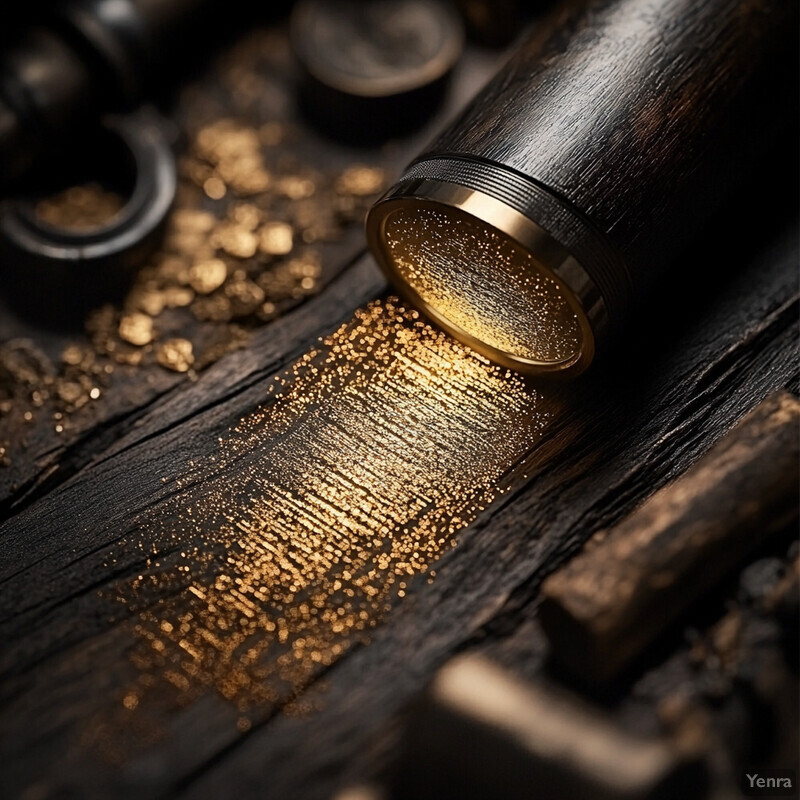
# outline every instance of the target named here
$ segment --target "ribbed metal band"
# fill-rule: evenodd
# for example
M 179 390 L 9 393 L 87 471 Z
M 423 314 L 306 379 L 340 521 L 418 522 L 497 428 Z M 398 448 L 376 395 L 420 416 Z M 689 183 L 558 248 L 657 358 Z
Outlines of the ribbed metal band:
M 437 157 L 414 161 L 399 180 L 398 184 L 413 180 L 434 180 L 452 183 L 484 193 L 504 203 L 535 222 L 570 252 L 594 281 L 606 304 L 611 328 L 616 328 L 630 310 L 633 299 L 633 289 L 628 269 L 622 257 L 599 231 L 579 212 L 549 190 L 529 178 L 498 164 L 451 156 Z

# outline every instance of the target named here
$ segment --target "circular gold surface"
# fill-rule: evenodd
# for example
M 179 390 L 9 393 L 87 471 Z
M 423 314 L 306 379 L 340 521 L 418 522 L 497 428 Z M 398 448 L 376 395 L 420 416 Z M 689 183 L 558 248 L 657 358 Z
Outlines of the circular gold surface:
M 526 219 L 522 223 L 499 202 L 462 189 L 459 203 L 453 205 L 422 197 L 394 197 L 379 203 L 371 212 L 366 226 L 370 245 L 379 262 L 401 292 L 443 328 L 496 362 L 528 373 L 581 372 L 595 354 L 592 330 L 579 298 L 546 263 L 563 261 L 568 255 L 537 226 Z M 487 223 L 486 215 L 498 224 Z M 528 226 L 536 229 L 534 236 Z

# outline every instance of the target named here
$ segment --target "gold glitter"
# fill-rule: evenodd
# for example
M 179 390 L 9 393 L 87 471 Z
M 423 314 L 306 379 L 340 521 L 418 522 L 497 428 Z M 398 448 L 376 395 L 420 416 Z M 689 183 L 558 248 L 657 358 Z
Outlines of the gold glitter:
M 123 208 L 123 198 L 116 193 L 107 191 L 95 182 L 83 185 L 70 187 L 57 195 L 44 199 L 37 203 L 35 211 L 37 216 L 46 223 L 64 229 L 78 231 L 91 230 L 107 223 Z
M 177 308 L 189 306 L 194 298 L 194 292 L 188 288 L 178 287 L 166 287 L 162 294 L 163 300 L 165 305 L 170 308 Z
M 293 200 L 297 200 L 310 197 L 315 193 L 316 189 L 314 182 L 311 179 L 298 176 L 286 176 L 279 181 L 277 189 L 279 193 Z
M 256 252 L 258 245 L 258 238 L 253 232 L 236 224 L 228 224 L 217 227 L 212 236 L 212 244 L 234 257 L 243 259 L 252 257 Z
M 388 215 L 383 229 L 395 269 L 431 309 L 450 324 L 480 342 L 506 354 L 536 362 L 550 363 L 568 361 L 580 353 L 583 341 L 579 320 L 558 283 L 541 270 L 533 257 L 508 237 L 461 212 L 426 206 L 410 209 L 398 208 Z
M 227 276 L 227 268 L 224 262 L 218 259 L 210 259 L 196 262 L 189 271 L 189 282 L 192 288 L 199 294 L 204 295 L 209 294 L 219 288 L 224 283 Z
M 230 304 L 230 316 L 235 317 L 248 316 L 261 306 L 265 298 L 264 290 L 254 282 L 247 280 L 240 280 L 227 284 L 225 291 L 226 297 Z
M 132 659 L 142 673 L 141 687 L 169 685 L 186 703 L 211 687 L 242 710 L 296 700 L 298 692 L 324 667 L 331 664 L 356 643 L 368 641 L 370 632 L 420 575 L 423 589 L 436 559 L 455 543 L 455 535 L 504 490 L 511 470 L 538 442 L 554 407 L 517 375 L 494 365 L 421 321 L 393 299 L 370 304 L 273 382 L 265 405 L 240 422 L 212 458 L 214 473 L 189 473 L 181 481 L 204 488 L 204 496 L 187 507 L 184 500 L 164 516 L 178 523 L 168 531 L 164 549 L 181 555 L 141 575 L 133 584 L 134 602 L 145 606 L 136 629 L 141 642 Z M 153 591 L 165 599 L 147 602 Z
M 336 183 L 336 191 L 342 194 L 358 196 L 368 196 L 376 194 L 384 188 L 386 180 L 384 171 L 379 168 L 362 165 L 355 165 L 343 171 Z
M 62 360 L 66 365 L 75 366 L 80 364 L 84 357 L 84 350 L 80 347 L 76 345 L 66 347 L 62 354 Z
M 193 209 L 184 208 L 175 210 L 172 215 L 170 221 L 171 226 L 179 230 L 183 230 L 201 233 L 207 233 L 211 231 L 216 224 L 216 218 L 209 212 Z
M 152 319 L 147 315 L 140 313 L 125 314 L 120 320 L 118 331 L 120 338 L 124 341 L 137 346 L 143 346 L 149 344 L 153 338 L 153 326 Z
M 246 203 L 240 203 L 233 208 L 232 216 L 233 221 L 243 228 L 249 231 L 255 231 L 261 220 L 261 213 L 256 206 Z
M 333 255 L 341 265 L 342 252 L 324 247 L 359 228 L 371 198 L 347 193 L 365 191 L 369 165 L 359 165 L 354 173 L 332 167 L 328 153 L 315 147 L 306 130 L 278 117 L 264 121 L 263 91 L 272 91 L 274 81 L 286 81 L 288 52 L 277 61 L 264 58 L 265 38 L 254 31 L 251 46 L 231 50 L 231 94 L 221 104 L 238 118 L 213 119 L 220 109 L 217 84 L 188 86 L 179 101 L 188 146 L 178 162 L 179 187 L 160 250 L 137 272 L 133 286 L 121 306 L 104 306 L 86 318 L 83 338 L 68 347 L 54 363 L 31 341 L 0 344 L 0 440 L 8 453 L 27 447 L 22 422 L 64 413 L 64 430 L 74 434 L 107 417 L 103 401 L 94 405 L 93 415 L 74 425 L 65 424 L 85 406 L 102 397 L 111 407 L 134 381 L 158 385 L 156 371 L 165 368 L 150 346 L 157 330 L 162 337 L 178 337 L 194 343 L 194 361 L 188 377 L 245 343 L 252 331 L 289 310 L 321 287 L 336 272 L 337 264 L 328 264 L 323 274 L 323 256 Z M 73 187 L 69 196 L 48 199 L 40 209 L 43 217 L 60 226 L 97 226 L 116 212 L 113 195 L 96 186 Z M 65 383 L 80 386 L 80 392 L 59 388 Z M 270 114 L 287 114 L 288 106 L 271 109 Z M 246 85 L 249 101 L 241 100 L 239 89 Z M 148 324 L 151 341 L 144 343 Z
M 191 368 L 194 362 L 192 343 L 185 339 L 177 338 L 164 341 L 156 350 L 156 356 L 159 364 L 166 368 L 176 372 L 186 372 Z
M 293 233 L 292 228 L 289 224 L 282 222 L 270 222 L 263 225 L 259 232 L 259 249 L 262 253 L 272 256 L 287 255 L 293 248 Z

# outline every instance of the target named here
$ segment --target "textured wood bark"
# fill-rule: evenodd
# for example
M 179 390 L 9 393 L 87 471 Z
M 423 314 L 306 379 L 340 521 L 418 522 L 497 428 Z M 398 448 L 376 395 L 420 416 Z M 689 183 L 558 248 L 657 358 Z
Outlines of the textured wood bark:
M 108 599 L 149 568 L 142 548 L 125 545 L 150 540 L 153 520 L 166 530 L 175 522 L 176 547 L 162 556 L 170 563 L 179 558 L 181 532 L 173 513 L 175 503 L 190 505 L 206 492 L 213 476 L 187 468 L 192 461 L 205 468 L 218 453 L 218 439 L 261 404 L 274 401 L 275 380 L 319 338 L 351 318 L 356 309 L 387 290 L 369 257 L 338 263 L 324 292 L 257 334 L 248 348 L 228 355 L 189 385 L 167 377 L 164 384 L 127 389 L 115 410 L 68 443 L 56 442 L 50 431 L 32 431 L 29 455 L 2 487 L 4 521 L 0 529 L 0 794 L 7 797 L 158 798 L 327 798 L 340 782 L 378 772 L 395 746 L 390 734 L 393 717 L 452 654 L 478 648 L 526 678 L 541 669 L 545 647 L 535 627 L 540 582 L 598 529 L 613 525 L 658 488 L 681 473 L 763 398 L 778 389 L 798 390 L 797 339 L 798 300 L 795 213 L 776 192 L 737 217 L 735 204 L 681 268 L 693 276 L 691 290 L 675 283 L 663 286 L 660 308 L 643 317 L 615 354 L 574 385 L 536 388 L 561 410 L 533 448 L 506 470 L 509 490 L 462 532 L 459 545 L 437 562 L 433 584 L 421 576 L 409 583 L 405 598 L 374 633 L 369 646 L 355 646 L 311 677 L 304 696 L 322 706 L 309 715 L 282 714 L 287 695 L 255 709 L 248 729 L 237 727 L 239 710 L 212 689 L 185 705 L 165 691 L 143 717 L 123 713 L 121 698 L 138 671 L 131 659 L 139 616 L 181 589 L 172 586 L 131 608 Z M 278 445 L 272 442 L 220 467 L 213 478 L 230 478 L 272 460 Z M 125 745 L 109 755 L 104 739 Z
M 591 681 L 606 681 L 651 643 L 688 606 L 766 542 L 798 520 L 800 471 L 800 404 L 792 394 L 776 394 L 762 403 L 677 481 L 656 493 L 640 508 L 610 531 L 600 532 L 583 553 L 544 582 L 541 620 L 557 656 L 574 672 Z
M 565 409 L 536 447 L 509 472 L 514 490 L 483 513 L 437 566 L 437 580 L 412 582 L 407 600 L 394 610 L 368 647 L 354 649 L 316 677 L 327 684 L 322 709 L 304 718 L 279 715 L 280 702 L 263 709 L 246 733 L 236 728 L 236 710 L 212 691 L 182 709 L 166 698 L 157 710 L 162 739 L 159 744 L 129 749 L 123 768 L 108 766 L 84 737 L 118 702 L 134 671 L 129 659 L 137 610 L 116 608 L 98 591 L 133 578 L 144 568 L 141 551 L 122 549 L 116 564 L 104 564 L 104 555 L 122 540 L 147 535 L 146 520 L 165 515 L 176 491 L 187 501 L 203 490 L 202 482 L 162 483 L 161 476 L 179 475 L 189 462 L 214 456 L 218 439 L 263 400 L 275 374 L 384 286 L 368 258 L 355 263 L 323 294 L 275 325 L 269 344 L 230 355 L 185 390 L 154 404 L 136 426 L 65 482 L 0 528 L 3 545 L 0 635 L 3 640 L 1 729 L 8 795 L 34 784 L 51 793 L 60 787 L 86 797 L 176 796 L 215 797 L 235 786 L 242 796 L 325 798 L 343 773 L 376 769 L 363 748 L 451 654 L 486 639 L 501 644 L 509 628 L 524 631 L 541 579 L 597 529 L 613 524 L 661 484 L 678 474 L 768 393 L 780 388 L 797 389 L 795 239 L 782 233 L 746 255 L 748 262 L 736 276 L 683 308 L 680 334 L 667 302 L 664 316 L 648 318 L 618 358 L 577 384 L 550 389 Z M 249 460 L 268 461 L 269 451 L 260 450 L 225 468 L 240 471 Z M 521 672 L 529 671 L 530 650 L 515 658 Z

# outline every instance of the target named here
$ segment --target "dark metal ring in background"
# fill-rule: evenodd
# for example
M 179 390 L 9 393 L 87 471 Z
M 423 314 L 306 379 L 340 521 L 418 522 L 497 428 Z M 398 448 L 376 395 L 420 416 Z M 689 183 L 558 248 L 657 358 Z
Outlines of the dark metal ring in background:
M 124 183 L 121 193 L 127 199 L 120 211 L 106 223 L 84 232 L 56 227 L 41 219 L 36 212 L 36 202 L 43 194 L 5 200 L 0 208 L 0 286 L 8 296 L 12 308 L 36 317 L 39 322 L 60 325 L 77 321 L 91 308 L 119 297 L 127 287 L 135 271 L 156 247 L 175 196 L 176 186 L 175 160 L 163 120 L 153 112 L 142 110 L 130 115 L 106 120 L 96 142 L 97 150 L 89 149 L 83 156 L 95 169 L 101 167 L 105 179 Z M 73 165 L 70 175 L 73 180 L 82 178 L 81 163 Z
M 119 98 L 126 104 L 137 103 L 142 96 L 142 78 L 147 72 L 151 40 L 137 4 L 129 0 L 75 0 L 55 6 L 56 19 L 66 27 L 87 57 L 87 61 L 96 63 L 96 74 L 106 79 L 109 85 L 105 87 L 109 96 Z

